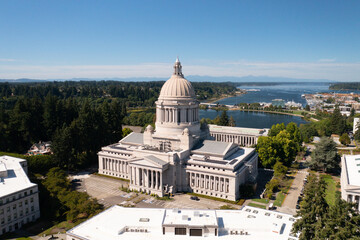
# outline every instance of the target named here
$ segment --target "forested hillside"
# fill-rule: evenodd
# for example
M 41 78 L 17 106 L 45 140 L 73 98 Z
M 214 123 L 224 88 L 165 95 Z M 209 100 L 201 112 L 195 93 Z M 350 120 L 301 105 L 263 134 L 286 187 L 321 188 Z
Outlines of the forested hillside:
M 144 108 L 154 107 L 157 98 L 164 82 L 121 82 L 111 81 L 89 82 L 81 81 L 79 82 L 0 83 L 0 151 L 8 152 L 23 153 L 34 143 L 40 141 L 53 141 L 54 160 L 61 166 L 76 168 L 96 161 L 96 154 L 102 146 L 119 141 L 122 136 L 122 123 L 141 125 L 153 123 L 154 119 L 154 113 L 127 114 L 127 109 Z M 232 83 L 193 83 L 197 95 L 200 100 L 234 93 L 236 89 Z

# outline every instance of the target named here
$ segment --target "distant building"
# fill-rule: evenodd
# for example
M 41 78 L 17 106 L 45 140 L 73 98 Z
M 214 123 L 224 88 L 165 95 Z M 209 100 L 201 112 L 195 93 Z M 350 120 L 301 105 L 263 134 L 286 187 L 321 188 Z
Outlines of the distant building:
M 146 128 L 144 133 L 131 133 L 118 143 L 103 147 L 98 154 L 99 160 L 99 173 L 130 180 L 130 189 L 163 196 L 168 193 L 183 192 L 191 192 L 231 200 L 238 200 L 241 195 L 239 186 L 248 182 L 256 183 L 258 171 L 258 156 L 254 148 L 240 148 L 238 143 L 249 146 L 256 142 L 255 138 L 239 128 L 233 128 L 232 133 L 230 127 L 222 127 L 228 137 L 241 136 L 248 137 L 242 142 L 229 141 L 225 139 L 214 141 L 210 134 L 215 134 L 214 126 L 200 126 L 199 109 L 199 103 L 196 99 L 195 92 L 190 82 L 183 77 L 181 62 L 177 59 L 174 66 L 174 72 L 170 79 L 166 81 L 162 87 L 156 106 L 156 130 L 150 125 Z M 259 130 L 248 130 L 258 134 Z
M 353 134 L 355 134 L 358 129 L 359 126 L 360 118 L 354 118 L 353 123 Z
M 27 155 L 47 155 L 52 154 L 51 147 L 51 141 L 45 142 L 39 141 L 41 142 L 33 144 L 29 150 L 28 149 Z
M 27 164 L 26 160 L 7 156 L 2 156 L 0 159 L 0 235 L 19 229 L 24 224 L 34 221 L 40 217 L 38 190 L 37 184 L 31 183 L 27 176 Z
M 358 209 L 360 210 L 359 202 L 360 200 L 360 155 L 343 155 L 341 162 L 341 197 L 346 201 L 356 203 Z
M 221 210 L 167 209 L 135 208 L 124 208 L 116 205 L 75 227 L 67 232 L 67 240 L 116 240 L 120 239 L 133 240 L 143 239 L 150 240 L 193 239 L 203 238 L 210 239 L 237 239 L 258 240 L 262 239 L 273 240 L 294 240 L 298 239 L 297 235 L 291 234 L 291 230 L 295 219 L 292 215 L 285 214 L 267 210 L 245 206 L 240 210 Z
M 210 136 L 214 138 L 215 141 L 230 142 L 243 146 L 249 147 L 254 145 L 257 144 L 257 141 L 260 136 L 267 136 L 269 131 L 267 128 L 261 129 L 250 128 L 232 127 L 225 126 L 209 125 Z

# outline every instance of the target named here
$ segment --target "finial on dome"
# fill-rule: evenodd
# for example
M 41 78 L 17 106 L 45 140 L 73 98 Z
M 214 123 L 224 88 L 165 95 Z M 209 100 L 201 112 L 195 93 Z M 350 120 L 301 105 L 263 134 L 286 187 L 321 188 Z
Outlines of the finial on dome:
M 174 67 L 174 75 L 178 75 L 179 76 L 184 77 L 182 73 L 182 67 L 178 57 L 177 56 L 176 61 Z

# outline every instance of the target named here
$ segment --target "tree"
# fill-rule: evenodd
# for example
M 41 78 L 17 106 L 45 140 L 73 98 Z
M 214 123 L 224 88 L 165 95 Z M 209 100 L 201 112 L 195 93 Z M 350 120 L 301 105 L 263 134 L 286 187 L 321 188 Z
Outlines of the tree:
M 268 134 L 268 136 L 275 136 L 281 132 L 279 131 L 285 130 L 286 128 L 284 123 L 282 123 L 280 124 L 272 125 L 272 126 Z
M 229 126 L 229 116 L 227 115 L 227 111 L 225 110 L 223 111 L 222 111 L 221 115 L 216 117 L 214 120 L 214 122 L 216 125 L 223 126 Z
M 236 122 L 233 117 L 234 116 L 230 116 L 229 124 L 228 125 L 232 127 L 235 127 L 236 126 Z
M 300 210 L 296 213 L 299 217 L 293 225 L 292 233 L 293 232 L 295 233 L 300 232 L 299 240 L 317 239 L 317 235 L 320 229 L 322 229 L 325 223 L 326 216 L 325 215 L 328 210 L 328 205 L 326 202 L 325 198 L 326 182 L 322 178 L 318 178 L 316 175 L 312 174 L 308 178 L 308 182 L 305 188 L 304 192 L 304 196 L 303 200 L 300 205 Z
M 277 177 L 281 177 L 285 176 L 288 170 L 288 168 L 287 167 L 282 164 L 284 163 L 278 162 L 274 165 L 273 170 L 274 168 L 274 176 Z
M 325 172 L 327 172 L 335 170 L 339 168 L 340 157 L 337 152 L 336 143 L 331 139 L 326 137 L 322 137 L 320 141 L 316 146 L 315 150 L 312 152 L 311 156 L 311 160 L 309 164 L 310 168 L 315 169 L 321 169 Z
M 346 121 L 346 120 L 342 115 L 338 106 L 336 106 L 332 115 L 330 119 L 330 128 L 332 133 L 338 134 L 340 135 L 345 132 L 346 128 L 347 128 Z
M 125 137 L 132 132 L 134 132 L 129 128 L 124 128 L 123 127 L 122 132 L 123 137 Z
M 355 204 L 349 203 L 341 199 L 340 192 L 336 192 L 335 203 L 334 205 L 330 207 L 328 212 L 326 216 L 326 221 L 324 227 L 320 230 L 318 234 L 320 239 L 360 239 L 360 219 L 359 214 L 356 210 L 357 208 Z
M 354 108 L 351 108 L 350 115 L 349 117 L 354 117 L 356 112 Z
M 268 168 L 273 168 L 276 162 L 280 162 L 286 166 L 290 166 L 292 162 L 295 158 L 299 149 L 298 145 L 295 141 L 291 139 L 290 134 L 285 130 L 283 130 L 275 136 L 263 137 L 259 137 L 258 142 L 256 147 L 259 157 L 261 163 L 263 167 Z
M 343 133 L 339 139 L 339 142 L 340 140 L 341 144 L 346 145 L 350 144 L 351 142 L 349 135 L 347 133 Z
M 307 111 L 310 111 L 310 106 L 307 104 L 305 107 L 306 112 Z

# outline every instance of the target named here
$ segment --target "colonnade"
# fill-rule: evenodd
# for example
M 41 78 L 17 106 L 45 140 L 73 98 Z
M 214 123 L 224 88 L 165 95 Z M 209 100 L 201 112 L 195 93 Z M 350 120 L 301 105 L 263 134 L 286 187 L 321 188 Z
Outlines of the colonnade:
M 205 174 L 191 172 L 189 173 L 188 174 L 188 184 L 193 188 L 207 190 L 216 191 L 222 193 L 229 193 L 229 178 L 227 178 L 216 176 Z
M 162 173 L 161 171 L 144 168 L 137 167 L 133 166 L 130 166 L 130 184 L 140 187 L 157 190 L 162 190 L 162 184 L 163 186 L 162 177 Z
M 123 174 L 128 174 L 128 163 L 125 161 L 117 160 L 115 159 L 103 158 L 103 170 L 106 170 L 115 172 Z
M 157 122 L 163 122 L 178 123 L 183 122 L 187 123 L 191 122 L 195 122 L 199 121 L 199 113 L 197 108 L 185 108 L 187 109 L 181 108 L 170 108 L 166 107 L 164 108 L 157 108 L 157 114 L 156 112 L 157 118 Z
M 360 200 L 360 196 L 359 195 L 355 195 L 349 194 L 347 196 L 347 201 L 351 203 L 355 203 L 356 205 L 357 210 L 360 211 L 360 203 L 359 205 Z
M 257 138 L 256 136 L 240 135 L 231 134 L 219 133 L 210 133 L 211 136 L 215 138 L 216 141 L 228 142 L 232 142 L 239 145 L 249 146 L 253 145 L 257 143 Z

